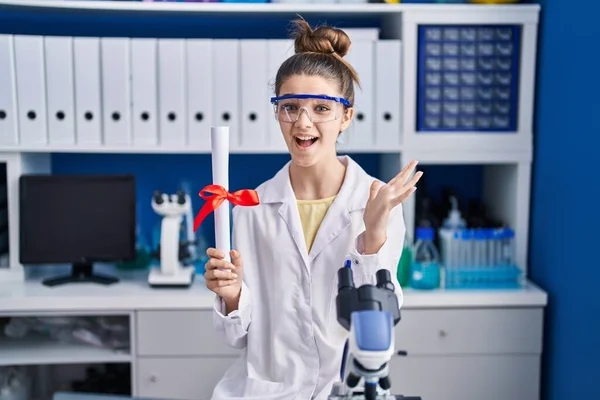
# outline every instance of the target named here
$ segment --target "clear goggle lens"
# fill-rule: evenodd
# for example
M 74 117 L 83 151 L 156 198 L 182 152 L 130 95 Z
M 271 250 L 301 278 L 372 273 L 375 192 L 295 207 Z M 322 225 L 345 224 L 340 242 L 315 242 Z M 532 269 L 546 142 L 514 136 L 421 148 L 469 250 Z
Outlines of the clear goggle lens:
M 274 106 L 275 115 L 276 119 L 282 122 L 295 123 L 304 111 L 312 123 L 320 123 L 333 121 L 341 117 L 344 112 L 344 106 L 350 106 L 349 102 L 345 99 L 338 97 L 319 95 L 289 95 L 271 98 L 271 102 Z

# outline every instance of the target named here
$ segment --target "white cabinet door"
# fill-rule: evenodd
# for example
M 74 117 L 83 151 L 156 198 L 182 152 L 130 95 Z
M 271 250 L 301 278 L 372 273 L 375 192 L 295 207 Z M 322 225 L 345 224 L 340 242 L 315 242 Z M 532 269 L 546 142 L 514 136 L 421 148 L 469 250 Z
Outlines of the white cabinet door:
M 187 358 L 159 358 L 137 358 L 137 396 L 145 398 L 177 400 L 190 400 L 207 399 L 211 397 L 213 389 L 226 371 L 235 361 L 236 357 L 209 357 Z
M 207 310 L 185 310 L 141 311 L 137 312 L 137 355 L 153 357 L 162 356 L 172 357 L 177 356 L 206 356 L 213 357 L 227 356 L 236 357 L 242 352 L 227 345 L 224 338 L 219 335 L 212 325 L 212 309 Z
M 390 363 L 390 376 L 393 393 L 408 396 L 419 396 L 424 400 L 500 400 L 513 399 L 539 400 L 540 364 L 539 355 L 489 355 L 477 356 L 473 355 L 463 356 L 458 355 L 446 356 L 409 356 L 403 357 L 395 356 Z
M 395 345 L 397 350 L 404 350 L 411 356 L 472 355 L 519 354 L 541 354 L 543 335 L 543 308 L 500 308 L 448 309 L 408 309 L 402 311 L 402 318 L 395 330 Z

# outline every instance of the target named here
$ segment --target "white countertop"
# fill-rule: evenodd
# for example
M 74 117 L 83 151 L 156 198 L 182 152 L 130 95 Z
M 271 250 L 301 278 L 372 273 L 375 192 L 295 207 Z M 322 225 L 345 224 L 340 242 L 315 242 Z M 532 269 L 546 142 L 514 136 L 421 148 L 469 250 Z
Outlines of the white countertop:
M 53 287 L 43 286 L 39 279 L 27 280 L 22 283 L 0 283 L 0 314 L 16 312 L 88 311 L 123 311 L 169 309 L 205 309 L 213 307 L 214 294 L 205 287 L 203 276 L 197 276 L 194 285 L 187 289 L 165 288 L 150 288 L 143 277 L 132 275 L 128 277 L 121 277 L 121 282 L 108 286 L 89 283 L 69 284 Z M 547 302 L 547 294 L 532 283 L 523 288 L 511 290 L 445 290 L 423 291 L 404 289 L 404 309 L 416 308 L 481 307 L 534 307 L 545 306 Z

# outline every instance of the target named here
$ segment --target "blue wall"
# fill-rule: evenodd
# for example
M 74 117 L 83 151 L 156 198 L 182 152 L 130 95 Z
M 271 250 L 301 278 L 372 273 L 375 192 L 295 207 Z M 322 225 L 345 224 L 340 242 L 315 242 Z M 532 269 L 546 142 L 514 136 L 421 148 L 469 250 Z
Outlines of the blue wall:
M 542 0 L 542 16 L 538 78 L 535 158 L 533 175 L 530 253 L 531 277 L 549 293 L 549 305 L 546 321 L 545 356 L 543 366 L 545 400 L 576 399 L 600 399 L 600 301 L 597 296 L 600 279 L 600 267 L 597 256 L 600 215 L 596 204 L 600 193 L 595 159 L 600 141 L 599 102 L 600 81 L 598 74 L 598 49 L 600 2 L 596 0 Z

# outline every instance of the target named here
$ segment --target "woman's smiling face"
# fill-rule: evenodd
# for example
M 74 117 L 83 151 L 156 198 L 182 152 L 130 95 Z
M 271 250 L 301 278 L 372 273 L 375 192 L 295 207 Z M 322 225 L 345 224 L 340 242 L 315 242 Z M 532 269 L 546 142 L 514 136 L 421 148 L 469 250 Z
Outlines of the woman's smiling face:
M 324 104 L 317 99 L 302 99 L 292 103 L 286 103 L 286 99 L 281 101 L 280 108 L 293 110 L 298 119 L 294 122 L 285 122 L 279 119 L 279 124 L 293 162 L 300 166 L 307 167 L 317 164 L 322 160 L 336 155 L 336 144 L 339 134 L 349 126 L 353 113 L 353 108 L 346 109 L 341 103 L 329 101 Z M 282 84 L 278 96 L 303 94 L 324 95 L 335 97 L 342 97 L 336 84 L 319 76 L 293 75 Z M 335 114 L 335 118 L 325 122 L 313 122 L 318 114 L 325 113 Z M 296 104 L 300 104 L 307 109 L 299 109 Z

